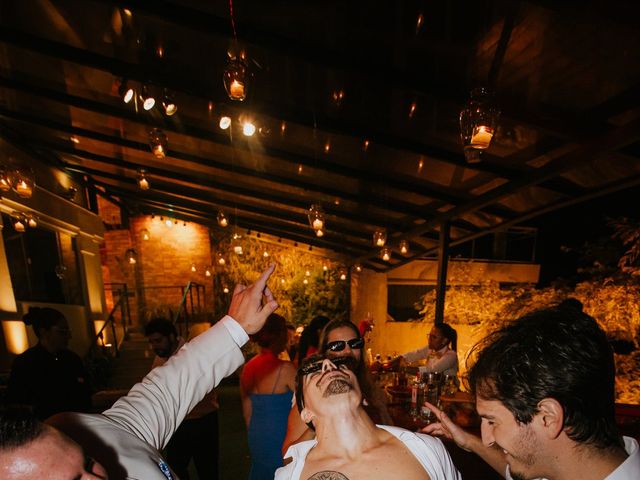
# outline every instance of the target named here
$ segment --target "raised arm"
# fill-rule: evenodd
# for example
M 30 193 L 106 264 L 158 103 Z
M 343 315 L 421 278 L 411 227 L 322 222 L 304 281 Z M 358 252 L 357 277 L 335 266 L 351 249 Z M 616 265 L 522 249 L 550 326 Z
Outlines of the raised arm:
M 505 477 L 507 462 L 504 454 L 499 448 L 486 446 L 479 437 L 468 432 L 463 429 L 449 418 L 445 413 L 430 403 L 425 401 L 425 405 L 432 410 L 439 422 L 429 424 L 420 431 L 435 436 L 445 437 L 455 442 L 458 446 L 464 450 L 475 453 L 501 475 Z
M 272 264 L 254 284 L 248 287 L 237 285 L 229 309 L 229 314 L 211 328 L 188 343 L 164 365 L 151 371 L 141 382 L 133 387 L 127 396 L 122 398 L 103 414 L 148 443 L 159 449 L 163 448 L 170 437 L 189 411 L 226 376 L 234 372 L 244 361 L 240 348 L 248 339 L 248 334 L 254 333 L 260 329 L 268 316 L 278 307 L 266 283 L 274 268 Z M 263 294 L 266 301 L 262 304 Z

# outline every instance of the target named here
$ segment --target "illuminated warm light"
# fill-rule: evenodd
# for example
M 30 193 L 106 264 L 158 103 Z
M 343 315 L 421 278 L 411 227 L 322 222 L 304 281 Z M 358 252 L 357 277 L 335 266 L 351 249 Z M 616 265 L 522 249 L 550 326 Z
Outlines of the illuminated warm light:
M 24 219 L 22 215 L 16 215 L 12 220 L 13 224 L 13 228 L 18 232 L 23 234 L 26 230 L 26 222 Z
M 230 58 L 223 74 L 223 83 L 228 96 L 231 100 L 238 101 L 244 101 L 247 95 L 248 83 L 250 75 L 247 64 L 244 58 L 244 53 L 241 53 L 241 58 Z
M 135 93 L 134 89 L 130 87 L 125 92 L 123 96 L 123 101 L 128 104 L 133 98 Z
M 27 223 L 30 228 L 36 228 L 38 224 L 37 221 L 37 217 L 33 215 L 28 215 L 27 218 Z
M 416 32 L 417 34 L 420 30 L 424 22 L 424 15 L 421 13 L 420 13 L 417 18 L 416 25 Z
M 309 277 L 311 274 L 312 273 L 308 270 L 305 271 L 305 276 Z
M 143 108 L 147 111 L 151 109 L 155 106 L 155 98 L 150 94 L 149 89 L 148 87 L 144 86 L 143 85 L 141 92 L 141 99 L 143 103 Z
M 209 267 L 208 266 L 205 270 L 205 276 L 207 277 L 211 277 L 212 273 L 211 275 L 211 268 Z
M 370 143 L 371 142 L 367 139 L 365 139 L 363 143 L 363 150 L 366 152 L 368 150 Z
M 80 140 L 75 136 L 71 136 L 70 135 L 69 140 L 75 144 L 79 144 L 80 142 Z
M 422 159 L 420 159 L 418 163 L 418 173 L 422 173 L 422 172 L 424 165 L 424 160 Z
M 32 197 L 35 186 L 35 182 L 33 172 L 30 168 L 14 169 L 9 175 L 9 181 L 14 191 L 19 197 L 27 199 Z
M 303 284 L 306 285 L 309 283 L 307 278 L 306 278 L 303 280 Z
M 0 191 L 5 192 L 7 192 L 11 190 L 11 182 L 9 174 L 9 171 L 3 167 L 0 167 Z
M 490 126 L 481 125 L 475 128 L 471 140 L 471 147 L 483 150 L 488 148 L 492 139 L 493 135 L 493 130 Z
M 173 226 L 173 222 L 168 218 L 169 219 L 165 220 L 165 224 L 167 227 L 171 227 Z
M 224 227 L 223 228 L 228 226 L 228 220 L 225 214 L 221 211 L 219 211 L 217 215 L 217 222 L 220 227 Z
M 399 249 L 402 255 L 403 254 L 407 254 L 409 251 L 409 242 L 406 240 L 401 240 L 399 243 Z
M 254 124 L 250 121 L 245 121 L 243 124 L 243 134 L 246 136 L 252 136 L 255 134 L 256 128 L 255 124 Z
M 358 273 L 362 272 L 362 266 L 359 264 L 355 264 L 354 267 L 357 273 L 358 271 Z
M 347 275 L 345 271 L 341 271 L 340 273 L 340 277 L 339 277 L 341 281 L 345 281 L 347 279 Z
M 324 272 L 328 271 L 328 266 L 325 264 L 324 263 L 322 268 Z
M 157 55 L 159 58 L 163 58 L 164 54 L 164 50 L 162 45 L 159 45 L 156 50 Z
M 165 157 L 168 144 L 168 140 L 167 137 L 161 129 L 155 128 L 149 132 L 149 145 L 154 156 L 158 159 L 164 159 Z
M 150 184 L 147 178 L 146 178 L 144 170 L 141 170 L 138 175 L 138 180 L 137 178 L 139 188 L 142 190 L 147 190 L 150 188 Z
M 128 9 L 124 8 L 123 11 L 123 12 L 126 16 L 130 17 L 132 16 L 132 12 Z
M 300 174 L 302 174 L 303 170 L 303 166 L 300 164 L 298 167 L 297 173 Z
M 268 257 L 271 255 L 269 253 L 266 249 L 263 253 L 263 257 L 267 258 Z
M 342 101 L 344 97 L 344 91 L 342 89 L 334 91 L 332 95 L 334 103 L 338 106 L 340 106 Z
M 417 106 L 416 101 L 412 102 L 410 107 L 409 114 L 409 118 L 413 118 L 414 114 L 416 110 Z
M 316 236 L 319 237 L 319 238 L 324 236 L 324 231 L 321 229 L 317 229 L 319 230 L 315 230 Z
M 167 89 L 164 89 L 164 93 L 162 103 L 163 108 L 167 116 L 171 116 L 175 114 L 178 109 L 177 105 L 174 100 L 174 94 Z
M 191 272 L 196 272 L 197 270 L 196 266 L 197 265 L 193 264 L 191 266 Z
M 208 110 L 210 114 L 212 112 L 214 107 L 214 103 L 211 101 L 209 101 L 208 104 Z
M 280 127 L 281 136 L 282 135 L 284 135 L 286 131 L 286 122 L 282 121 Z
M 226 261 L 224 257 L 221 253 L 218 253 L 217 256 L 217 261 L 219 265 L 224 266 L 226 263 Z
M 382 260 L 387 261 L 389 261 L 391 257 L 391 250 L 388 248 L 383 248 L 381 251 L 381 256 Z
M 223 287 L 223 292 L 226 294 L 230 293 L 229 292 L 229 288 L 226 286 Z
M 283 286 L 286 282 L 284 278 L 280 280 L 280 282 Z
M 143 229 L 141 232 L 141 238 L 145 241 L 146 241 L 150 240 L 151 236 L 151 235 L 148 229 Z
M 125 256 L 129 264 L 133 264 L 132 265 L 137 263 L 137 254 L 135 250 L 133 249 L 129 249 L 125 252 Z
M 232 121 L 230 117 L 228 116 L 221 116 L 219 122 L 219 127 L 223 130 L 225 130 L 229 128 L 231 124 Z
M 233 247 L 234 253 L 236 253 L 238 255 L 242 255 L 243 253 L 243 247 L 240 245 L 236 245 Z
M 329 153 L 331 148 L 330 142 L 328 139 L 324 146 L 324 150 L 325 154 L 327 154 Z
M 387 236 L 386 230 L 382 229 L 377 229 L 373 234 L 373 242 L 374 246 L 380 247 L 384 246 L 386 242 Z
M 23 321 L 17 320 L 13 320 L 9 321 L 1 321 L 6 345 L 8 351 L 14 354 L 21 354 L 29 348 L 26 326 Z
M 325 225 L 325 217 L 324 212 L 320 204 L 312 204 L 308 212 L 308 219 L 311 226 L 316 233 L 317 236 L 319 237 L 323 236 L 324 232 L 323 232 Z M 317 233 L 321 231 L 323 233 Z

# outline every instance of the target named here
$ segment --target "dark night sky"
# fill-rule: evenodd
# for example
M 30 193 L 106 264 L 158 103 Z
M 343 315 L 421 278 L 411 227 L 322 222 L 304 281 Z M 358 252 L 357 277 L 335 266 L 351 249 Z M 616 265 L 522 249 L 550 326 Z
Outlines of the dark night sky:
M 640 218 L 640 187 L 636 187 L 570 207 L 545 215 L 533 220 L 529 225 L 538 228 L 536 259 L 542 266 L 541 271 L 541 284 L 544 285 L 558 277 L 571 277 L 576 274 L 577 259 L 585 242 L 595 240 L 599 238 L 610 238 L 613 231 L 607 223 L 608 218 L 628 217 L 629 218 Z M 563 252 L 563 247 L 570 247 L 571 252 Z M 607 241 L 616 241 L 612 239 Z

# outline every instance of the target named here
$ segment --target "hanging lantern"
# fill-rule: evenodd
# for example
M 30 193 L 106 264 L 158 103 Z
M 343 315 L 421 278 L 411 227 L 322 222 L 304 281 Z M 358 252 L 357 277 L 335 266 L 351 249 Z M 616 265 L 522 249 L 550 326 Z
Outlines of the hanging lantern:
M 218 251 L 217 256 L 217 261 L 219 265 L 224 266 L 226 263 L 226 261 L 222 253 Z
M 23 233 L 26 231 L 27 225 L 27 220 L 26 220 L 24 215 L 17 212 L 14 212 L 11 219 L 13 227 L 14 228 L 16 232 Z
M 354 265 L 354 267 L 355 271 L 359 273 L 362 272 L 362 268 L 361 264 L 358 263 Z
M 229 289 L 226 285 L 224 286 L 223 287 L 223 292 L 226 294 L 228 294 L 230 290 Z
M 145 228 L 141 230 L 141 236 L 142 240 L 146 241 L 150 240 L 150 234 L 149 230 Z
M 381 249 L 380 255 L 382 259 L 383 260 L 388 262 L 391 258 L 391 249 L 387 247 Z
M 226 216 L 223 211 L 220 210 L 217 215 L 217 222 L 220 227 L 227 227 L 229 222 Z
M 223 83 L 228 96 L 231 100 L 238 101 L 244 101 L 247 96 L 251 76 L 246 62 L 243 57 L 230 57 L 223 74 Z
M 193 262 L 191 265 L 191 272 L 196 272 L 197 270 L 196 266 Z
M 11 186 L 10 173 L 8 169 L 6 167 L 2 166 L 1 168 L 0 166 L 0 192 L 6 192 L 10 191 L 12 187 Z
M 231 125 L 232 121 L 230 117 L 226 115 L 222 115 L 219 120 L 219 125 L 220 129 L 224 130 L 228 129 Z
M 133 99 L 135 92 L 132 86 L 129 85 L 127 80 L 123 78 L 121 81 L 118 91 L 119 95 L 123 102 L 127 104 Z
M 387 233 L 385 229 L 377 229 L 373 234 L 373 242 L 374 246 L 381 247 L 385 245 L 387 237 Z
M 404 255 L 408 254 L 409 250 L 409 242 L 406 240 L 401 240 L 399 243 L 399 247 L 400 253 Z
M 268 251 L 266 250 L 264 250 L 263 255 L 264 258 L 268 258 L 270 255 Z
M 471 92 L 469 101 L 460 114 L 460 120 L 461 136 L 463 141 L 465 153 L 465 157 L 471 164 L 480 160 L 480 153 L 488 148 L 497 127 L 497 121 L 500 113 L 493 103 L 493 96 L 486 88 L 476 88 Z
M 347 277 L 347 273 L 345 269 L 341 269 L 339 273 L 339 279 L 342 281 L 346 281 Z
M 125 252 L 125 257 L 128 263 L 132 265 L 137 263 L 137 254 L 135 250 L 131 248 Z
M 29 228 L 36 228 L 38 224 L 37 222 L 37 218 L 35 215 L 31 214 L 25 214 L 25 219 L 27 224 Z
M 143 85 L 141 89 L 140 99 L 142 102 L 144 110 L 148 111 L 154 107 L 156 102 L 155 98 L 151 92 L 151 88 L 145 85 Z
M 155 128 L 149 132 L 149 144 L 152 152 L 157 159 L 164 159 L 166 154 L 168 143 L 167 137 L 161 129 Z
M 166 115 L 171 116 L 177 112 L 178 108 L 175 102 L 174 98 L 174 94 L 169 90 L 165 88 L 163 95 L 162 105 Z
M 308 219 L 311 226 L 316 233 L 317 236 L 320 237 L 324 234 L 323 230 L 325 225 L 325 217 L 324 212 L 320 204 L 315 204 L 310 207 L 308 214 Z M 321 231 L 323 233 L 317 233 Z
M 10 174 L 9 179 L 12 188 L 19 197 L 27 199 L 31 197 L 35 188 L 35 183 L 33 170 L 29 168 L 15 169 Z
M 211 266 L 207 266 L 205 269 L 205 276 L 207 277 L 211 277 L 211 270 L 212 270 Z
M 150 188 L 150 184 L 145 174 L 145 170 L 141 169 L 138 173 L 137 179 L 138 185 L 141 190 L 147 190 Z

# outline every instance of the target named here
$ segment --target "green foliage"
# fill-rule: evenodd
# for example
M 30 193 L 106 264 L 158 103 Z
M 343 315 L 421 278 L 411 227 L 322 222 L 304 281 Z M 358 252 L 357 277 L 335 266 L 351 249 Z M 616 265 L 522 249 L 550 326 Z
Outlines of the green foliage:
M 221 240 L 216 247 L 216 254 L 221 253 L 226 261 L 224 266 L 216 265 L 215 284 L 215 312 L 217 316 L 224 314 L 228 306 L 234 285 L 238 283 L 249 284 L 255 281 L 263 270 L 271 263 L 276 263 L 276 269 L 270 281 L 269 286 L 280 305 L 278 312 L 294 325 L 306 325 L 316 315 L 322 314 L 332 318 L 346 318 L 348 310 L 347 299 L 348 282 L 339 280 L 339 265 L 326 259 L 291 248 L 265 242 L 245 236 L 237 239 L 229 238 Z M 233 249 L 241 245 L 243 254 L 239 255 Z M 230 290 L 226 295 L 222 290 L 225 286 Z M 268 251 L 268 257 L 263 254 Z

